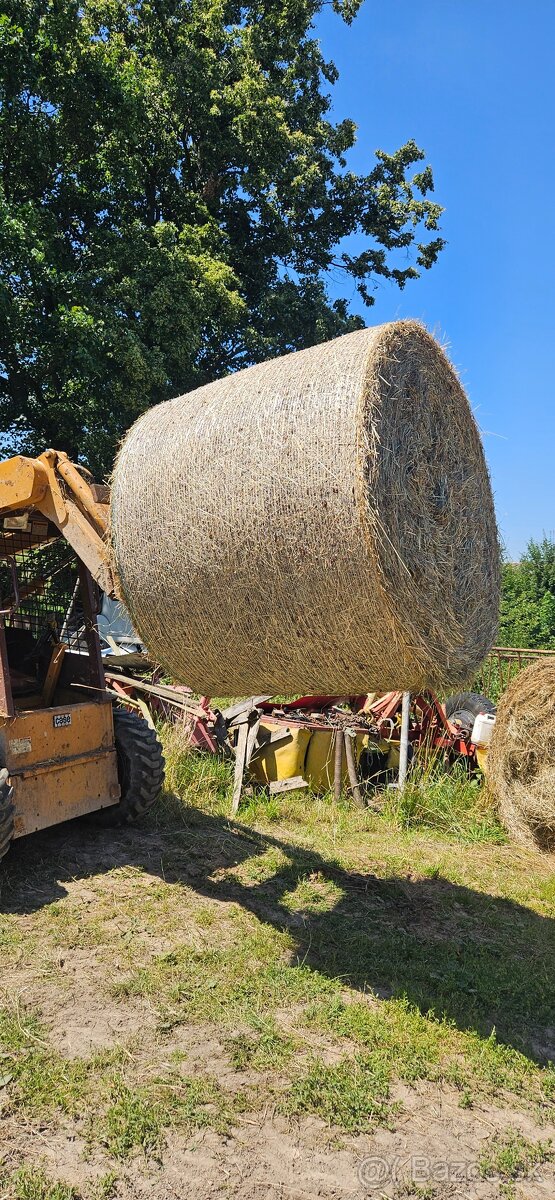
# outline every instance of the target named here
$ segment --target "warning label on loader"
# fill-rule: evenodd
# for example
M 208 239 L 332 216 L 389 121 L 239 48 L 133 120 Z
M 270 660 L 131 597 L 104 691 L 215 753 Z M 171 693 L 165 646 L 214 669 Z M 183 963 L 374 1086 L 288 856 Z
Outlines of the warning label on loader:
M 32 747 L 31 739 L 27 738 L 17 738 L 9 741 L 9 751 L 14 755 L 18 755 L 27 753 L 31 751 Z

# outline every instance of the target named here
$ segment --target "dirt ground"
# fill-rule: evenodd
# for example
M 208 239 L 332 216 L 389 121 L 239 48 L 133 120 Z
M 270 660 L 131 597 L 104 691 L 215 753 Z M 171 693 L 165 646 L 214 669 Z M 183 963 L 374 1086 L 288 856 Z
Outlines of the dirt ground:
M 4 868 L 0 918 L 2 975 L 0 1001 L 26 1031 L 27 1012 L 36 1014 L 41 1031 L 33 1035 L 40 1053 L 54 1054 L 62 1077 L 65 1063 L 117 1050 L 128 1057 L 137 1088 L 178 1063 L 190 1078 L 209 1076 L 222 1096 L 231 1098 L 235 1114 L 227 1127 L 209 1123 L 194 1129 L 168 1119 L 155 1153 L 136 1145 L 117 1155 L 95 1131 L 86 1090 L 76 1102 L 50 1110 L 47 1097 L 34 1102 L 41 1080 L 16 1093 L 2 1066 L 10 1051 L 0 1054 L 1 1194 L 44 1200 L 48 1190 L 25 1191 L 14 1180 L 21 1167 L 40 1170 L 48 1180 L 61 1180 L 79 1196 L 166 1199 L 225 1197 L 277 1200 L 342 1200 L 347 1197 L 399 1197 L 551 1200 L 555 1193 L 555 1169 L 551 1154 L 521 1170 L 483 1171 L 484 1148 L 508 1132 L 533 1145 L 555 1141 L 555 1108 L 510 1096 L 501 1084 L 496 1095 L 475 1093 L 461 1104 L 461 1088 L 444 1079 L 393 1080 L 389 1101 L 389 1116 L 365 1132 L 338 1126 L 318 1115 L 283 1109 L 294 1074 L 296 1056 L 314 1053 L 329 1067 L 339 1062 L 345 1047 L 318 1029 L 307 1030 L 287 1075 L 278 1067 L 237 1063 L 229 1051 L 247 1036 L 244 1025 L 231 1014 L 225 1025 L 214 1013 L 204 1022 L 196 1009 L 190 1019 L 164 1019 L 157 991 L 120 989 L 138 964 L 146 972 L 154 962 L 166 963 L 185 941 L 191 954 L 226 941 L 228 922 L 242 918 L 239 884 L 221 887 L 240 863 L 260 855 L 259 845 L 237 854 L 237 831 L 227 822 L 179 845 L 175 830 L 164 826 L 106 833 L 76 822 L 14 845 Z M 248 919 L 263 925 L 276 924 L 275 897 L 254 877 Z M 273 1009 L 279 1037 L 287 1038 L 295 1026 L 299 1003 Z M 291 909 L 281 924 L 307 938 L 307 912 Z M 403 928 L 422 918 L 401 905 L 391 918 Z M 543 1022 L 542 1057 L 554 1030 Z M 202 977 L 209 1005 L 216 985 Z M 460 953 L 465 954 L 465 922 L 461 920 Z M 248 982 L 250 966 L 246 962 L 237 977 Z M 423 923 L 417 937 L 437 936 Z M 109 1072 L 114 1066 L 108 1061 L 98 1071 Z M 478 942 L 488 929 L 471 934 Z

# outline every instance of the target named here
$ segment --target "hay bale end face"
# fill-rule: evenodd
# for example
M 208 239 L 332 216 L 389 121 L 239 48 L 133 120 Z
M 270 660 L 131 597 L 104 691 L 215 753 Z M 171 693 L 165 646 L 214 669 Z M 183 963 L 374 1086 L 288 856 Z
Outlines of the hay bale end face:
M 530 848 L 555 852 L 555 656 L 535 661 L 516 676 L 499 702 L 487 764 L 487 781 L 498 807 L 500 818 L 508 831 L 516 840 Z
M 378 688 L 454 687 L 467 681 L 486 655 L 495 637 L 499 594 L 499 552 L 491 490 L 479 435 L 462 388 L 443 351 L 419 323 L 398 322 L 364 330 L 236 373 L 147 411 L 127 434 L 116 462 L 112 491 L 113 546 L 123 597 L 151 654 L 177 679 L 212 695 L 238 695 L 264 691 L 362 692 Z

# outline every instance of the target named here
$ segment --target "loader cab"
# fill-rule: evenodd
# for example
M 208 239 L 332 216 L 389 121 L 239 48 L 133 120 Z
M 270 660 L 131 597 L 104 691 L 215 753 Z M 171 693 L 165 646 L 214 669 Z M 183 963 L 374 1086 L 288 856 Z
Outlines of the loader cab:
M 75 817 L 92 814 L 105 825 L 133 823 L 156 801 L 163 785 L 164 763 L 161 745 L 152 723 L 113 701 L 106 688 L 97 623 L 102 588 L 108 595 L 116 592 L 107 541 L 108 488 L 91 483 L 88 472 L 70 461 L 66 453 L 50 449 L 35 459 L 18 456 L 0 462 L 0 860 L 14 839 Z
M 99 594 L 87 569 L 55 527 L 39 514 L 17 513 L 0 518 L 0 657 L 0 699 L 3 716 L 12 716 L 17 711 L 52 705 L 54 700 L 72 705 L 83 699 L 103 701 L 106 697 L 97 625 Z
M 58 529 L 38 512 L 22 511 L 0 516 L 0 763 L 8 770 L 15 808 L 14 833 L 16 837 L 76 816 L 116 804 L 121 797 L 111 701 L 106 692 L 97 625 L 99 594 L 90 574 Z

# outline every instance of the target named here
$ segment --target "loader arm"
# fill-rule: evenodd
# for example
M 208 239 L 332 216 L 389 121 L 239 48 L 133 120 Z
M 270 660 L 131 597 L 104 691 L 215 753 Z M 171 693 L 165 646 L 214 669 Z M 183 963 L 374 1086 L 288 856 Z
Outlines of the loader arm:
M 29 509 L 40 513 L 57 528 L 71 546 L 79 559 L 83 561 L 100 588 L 110 596 L 117 596 L 107 537 L 107 506 L 97 500 L 91 486 L 79 468 L 71 462 L 64 452 L 49 449 L 36 458 L 17 456 L 0 463 L 0 519 Z

